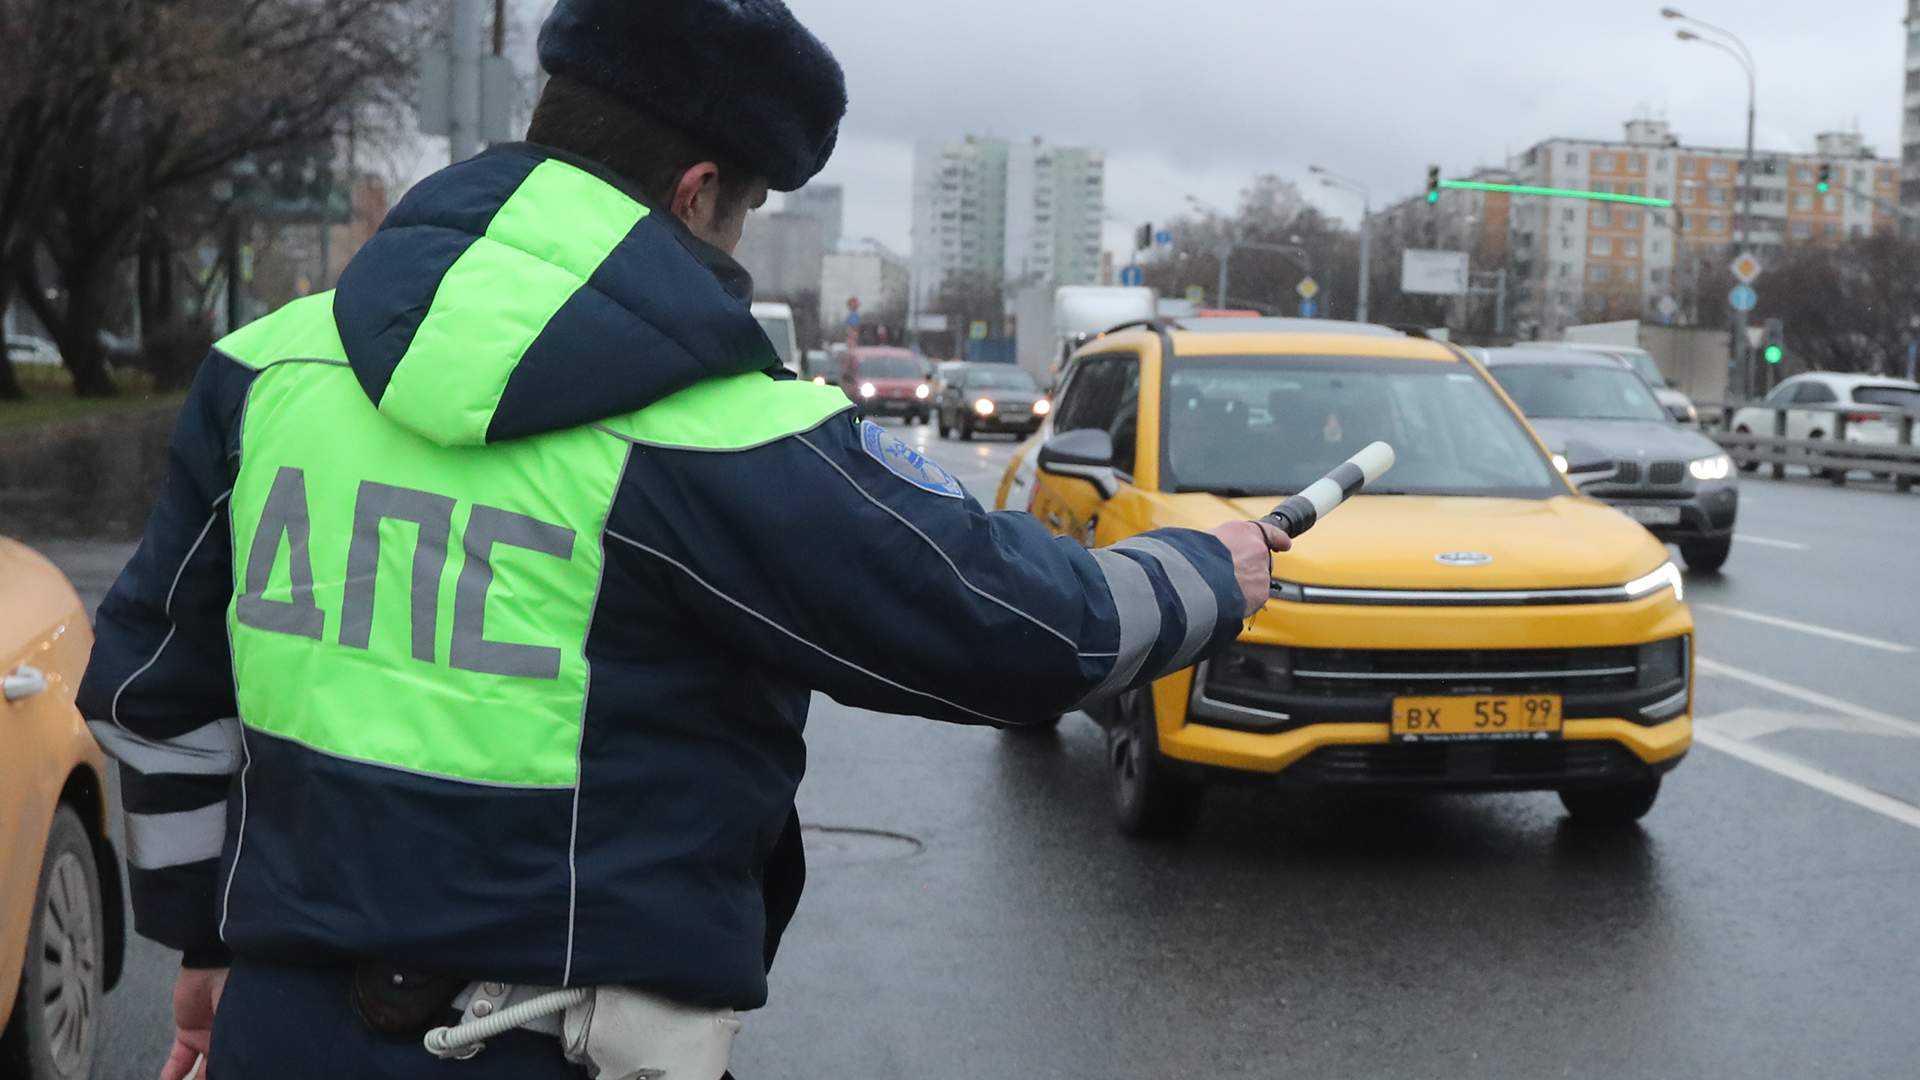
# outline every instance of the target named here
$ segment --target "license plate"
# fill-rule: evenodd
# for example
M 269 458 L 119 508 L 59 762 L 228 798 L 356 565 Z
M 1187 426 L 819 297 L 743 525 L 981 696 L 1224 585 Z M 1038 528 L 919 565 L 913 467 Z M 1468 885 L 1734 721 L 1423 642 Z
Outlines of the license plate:
M 1633 520 L 1646 525 L 1677 525 L 1681 521 L 1681 508 L 1668 506 L 1628 505 L 1620 508 Z
M 1562 728 L 1561 696 L 1552 694 L 1490 696 L 1403 697 L 1394 699 L 1390 733 L 1394 739 L 1408 741 L 1463 741 L 1547 739 L 1557 737 Z

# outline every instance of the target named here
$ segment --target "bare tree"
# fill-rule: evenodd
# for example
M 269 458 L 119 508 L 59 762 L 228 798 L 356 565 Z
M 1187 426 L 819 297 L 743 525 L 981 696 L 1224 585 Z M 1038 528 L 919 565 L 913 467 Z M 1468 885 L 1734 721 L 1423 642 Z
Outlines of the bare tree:
M 162 4 L 123 0 L 0 0 L 33 20 L 58 24 L 63 18 L 84 27 L 80 55 L 105 83 L 68 122 L 60 137 L 8 161 L 7 187 L 51 186 L 38 221 L 22 216 L 9 260 L 0 267 L 50 330 L 82 395 L 110 395 L 115 387 L 100 354 L 101 319 L 113 297 L 118 266 L 140 240 L 164 250 L 167 232 L 153 228 L 149 215 L 169 192 L 204 189 L 243 162 L 291 147 L 316 147 L 327 156 L 356 121 L 397 109 L 408 85 L 422 6 L 401 0 L 178 0 Z M 58 67 L 76 47 L 50 40 L 30 58 L 39 67 Z M 24 235 L 37 239 L 37 252 L 18 241 Z

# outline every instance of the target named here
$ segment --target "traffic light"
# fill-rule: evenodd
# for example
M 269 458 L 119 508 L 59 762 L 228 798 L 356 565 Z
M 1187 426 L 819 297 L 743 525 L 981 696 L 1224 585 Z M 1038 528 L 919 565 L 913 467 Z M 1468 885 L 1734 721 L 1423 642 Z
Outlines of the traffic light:
M 1831 185 L 1832 165 L 1823 163 L 1818 168 L 1817 191 L 1822 194 L 1828 193 Z
M 1147 250 L 1152 246 L 1154 231 L 1151 223 L 1144 223 L 1137 228 L 1135 235 L 1136 250 L 1142 251 Z
M 1782 319 L 1770 318 L 1765 322 L 1764 341 L 1762 356 L 1768 365 L 1778 365 L 1784 357 L 1784 331 Z
M 1430 164 L 1427 175 L 1427 184 L 1426 199 L 1429 204 L 1436 204 L 1440 197 L 1440 166 Z

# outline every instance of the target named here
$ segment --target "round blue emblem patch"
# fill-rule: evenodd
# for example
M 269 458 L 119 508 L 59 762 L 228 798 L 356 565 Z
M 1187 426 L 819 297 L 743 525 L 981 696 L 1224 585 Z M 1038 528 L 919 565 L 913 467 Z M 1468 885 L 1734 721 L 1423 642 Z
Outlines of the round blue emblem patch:
M 964 497 L 964 488 L 952 474 L 876 423 L 869 420 L 863 422 L 860 433 L 861 442 L 866 453 L 902 479 L 930 493 L 955 498 Z

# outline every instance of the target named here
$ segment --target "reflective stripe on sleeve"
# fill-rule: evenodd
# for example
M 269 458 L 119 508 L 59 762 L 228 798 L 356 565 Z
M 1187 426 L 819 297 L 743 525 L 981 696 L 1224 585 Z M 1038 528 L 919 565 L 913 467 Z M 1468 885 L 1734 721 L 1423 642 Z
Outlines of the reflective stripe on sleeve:
M 196 810 L 156 814 L 126 814 L 127 861 L 134 867 L 146 870 L 156 870 L 217 859 L 221 854 L 226 824 L 226 803 L 222 801 Z
M 144 775 L 230 775 L 238 770 L 241 761 L 240 724 L 238 718 L 225 718 L 168 739 L 150 739 L 107 721 L 90 721 L 88 727 L 107 755 Z
M 1162 624 L 1160 606 L 1145 568 L 1129 556 L 1111 550 L 1097 549 L 1090 552 L 1099 566 L 1114 602 L 1119 629 L 1119 644 L 1114 664 L 1108 675 L 1084 701 L 1096 701 L 1109 696 L 1130 684 L 1158 639 Z
M 1185 613 L 1186 631 L 1181 645 L 1165 669 L 1169 672 L 1188 667 L 1212 637 L 1219 617 L 1217 597 L 1200 573 L 1184 555 L 1167 543 L 1150 537 L 1135 537 L 1113 545 L 1115 549 L 1136 551 L 1154 558 L 1160 565 L 1173 587 Z

